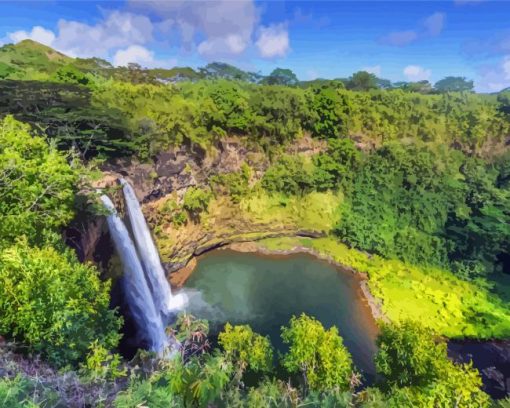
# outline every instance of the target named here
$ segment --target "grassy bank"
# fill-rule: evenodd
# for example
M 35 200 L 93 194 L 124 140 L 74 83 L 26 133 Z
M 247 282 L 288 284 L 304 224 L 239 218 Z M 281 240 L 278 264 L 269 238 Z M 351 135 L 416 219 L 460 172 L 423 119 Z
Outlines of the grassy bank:
M 252 193 L 235 203 L 227 197 L 214 198 L 209 202 L 207 210 L 194 220 L 189 220 L 181 226 L 172 221 L 172 212 L 167 212 L 168 202 L 174 199 L 169 196 L 144 208 L 156 237 L 162 260 L 168 263 L 185 263 L 194 252 L 203 248 L 219 245 L 223 243 L 243 241 L 255 241 L 269 236 L 280 235 L 292 235 L 307 231 L 324 234 L 331 230 L 338 219 L 338 206 L 342 199 L 342 195 L 329 192 L 321 193 L 315 192 L 298 197 L 288 197 L 284 195 L 270 195 L 262 191 Z
M 510 338 L 510 312 L 502 299 L 504 293 L 510 293 L 510 284 L 498 283 L 497 295 L 485 285 L 461 279 L 449 271 L 435 267 L 418 266 L 365 253 L 348 247 L 333 237 L 315 238 L 284 237 L 274 238 L 264 238 L 273 235 L 293 235 L 300 231 L 310 230 L 327 234 L 339 219 L 338 207 L 343 199 L 341 194 L 315 192 L 301 196 L 270 195 L 261 190 L 247 195 L 237 204 L 224 197 L 211 200 L 207 209 L 195 223 L 191 221 L 179 227 L 165 221 L 165 217 L 159 217 L 159 224 L 155 226 L 160 250 L 166 262 L 185 263 L 196 249 L 218 245 L 230 242 L 257 241 L 258 245 L 269 250 L 289 250 L 298 246 L 304 246 L 341 264 L 368 275 L 368 285 L 373 296 L 382 302 L 382 311 L 392 322 L 407 319 L 418 321 L 439 334 L 452 338 Z M 157 212 L 165 205 L 164 201 L 152 208 Z
M 371 256 L 346 246 L 333 238 L 328 237 L 319 239 L 297 238 L 274 238 L 258 241 L 259 245 L 270 250 L 288 250 L 298 246 L 307 247 L 344 265 L 368 274 L 370 290 L 374 296 L 383 301 L 382 309 L 391 321 L 410 319 L 417 321 L 441 335 L 453 338 L 471 337 L 476 338 L 508 338 L 510 334 L 510 312 L 503 301 L 488 290 L 474 283 L 461 280 L 448 271 L 436 268 L 411 266 L 396 260 L 387 260 L 377 256 Z

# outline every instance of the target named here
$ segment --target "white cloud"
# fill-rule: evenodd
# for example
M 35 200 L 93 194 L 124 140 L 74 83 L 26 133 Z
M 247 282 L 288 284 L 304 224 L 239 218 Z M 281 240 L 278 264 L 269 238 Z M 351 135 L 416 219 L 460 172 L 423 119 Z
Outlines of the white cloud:
M 223 57 L 234 56 L 244 52 L 251 44 L 252 36 L 258 21 L 258 16 L 253 0 L 238 0 L 234 1 L 228 0 L 206 1 L 201 0 L 193 1 L 182 0 L 164 1 L 129 0 L 130 5 L 135 9 L 153 13 L 166 20 L 172 19 L 173 27 L 178 29 L 183 47 L 189 49 L 196 46 L 199 53 L 205 57 L 213 59 L 219 56 Z
M 198 51 L 201 55 L 208 56 L 236 55 L 242 53 L 246 48 L 248 44 L 240 35 L 231 34 L 226 37 L 221 37 L 215 38 L 201 42 L 198 46 Z
M 133 45 L 144 45 L 152 40 L 153 25 L 151 21 L 148 17 L 131 13 L 118 11 L 113 11 L 107 15 L 105 19 L 94 25 L 90 25 L 76 21 L 60 20 L 58 24 L 58 36 L 54 44 L 56 48 L 63 52 L 73 56 L 86 57 L 105 57 L 112 50 Z
M 114 54 L 113 61 L 114 66 L 126 66 L 130 63 L 137 63 L 143 67 L 152 68 L 159 67 L 157 68 L 162 68 L 175 66 L 177 61 L 175 59 L 161 60 L 155 58 L 154 52 L 142 46 L 136 45 L 132 45 L 124 49 L 119 50 Z
M 505 79 L 510 80 L 510 56 L 507 56 L 503 58 L 502 68 L 505 75 Z
M 478 71 L 478 77 L 475 81 L 475 89 L 479 92 L 497 92 L 505 88 L 510 87 L 510 55 L 506 55 L 496 64 L 489 64 L 480 67 Z
M 427 80 L 429 79 L 431 75 L 431 71 L 430 69 L 426 69 L 418 65 L 409 65 L 404 68 L 403 72 L 406 77 L 409 81 L 414 81 Z
M 235 57 L 253 48 L 258 49 L 261 56 L 269 58 L 283 56 L 289 51 L 289 36 L 285 25 L 277 24 L 267 27 L 259 26 L 259 11 L 256 7 L 254 0 L 192 0 L 128 0 L 128 10 L 105 10 L 100 21 L 91 24 L 80 21 L 61 19 L 54 31 L 39 26 L 27 31 L 18 31 L 2 39 L 16 41 L 28 38 L 44 43 L 70 56 L 86 58 L 94 56 L 123 62 L 130 55 L 150 61 L 149 56 L 141 51 L 142 47 L 148 51 L 155 41 L 179 43 L 188 51 L 195 51 L 208 60 Z M 255 33 L 258 41 L 255 45 Z M 153 54 L 153 61 L 157 60 Z
M 284 57 L 288 52 L 290 48 L 288 31 L 284 24 L 279 24 L 266 27 L 261 27 L 258 39 L 256 45 L 259 51 L 260 55 L 264 58 Z
M 108 57 L 111 51 L 132 45 L 142 45 L 152 41 L 153 24 L 148 17 L 120 11 L 112 11 L 106 15 L 104 19 L 93 25 L 86 24 L 81 22 L 61 19 L 58 23 L 57 33 L 40 26 L 33 27 L 29 32 L 21 30 L 7 34 L 7 38 L 14 42 L 30 39 L 52 47 L 70 56 L 77 57 Z
M 432 36 L 436 36 L 440 34 L 444 27 L 446 17 L 445 13 L 436 12 L 424 20 L 423 25 L 427 33 Z
M 146 48 L 142 46 L 136 45 L 132 45 L 127 48 L 122 50 L 118 50 L 115 54 L 113 58 L 113 64 L 116 66 L 126 66 L 130 63 L 137 63 L 141 65 L 145 65 L 148 63 L 150 64 L 154 62 L 154 53 Z
M 381 72 L 381 67 L 380 65 L 376 65 L 374 66 L 367 66 L 362 68 L 361 70 L 366 72 L 371 73 L 377 76 L 380 76 Z
M 52 46 L 54 41 L 56 37 L 54 33 L 50 30 L 48 30 L 40 26 L 34 26 L 30 32 L 22 30 L 6 34 L 9 40 L 15 43 L 28 39 L 35 41 L 48 46 Z

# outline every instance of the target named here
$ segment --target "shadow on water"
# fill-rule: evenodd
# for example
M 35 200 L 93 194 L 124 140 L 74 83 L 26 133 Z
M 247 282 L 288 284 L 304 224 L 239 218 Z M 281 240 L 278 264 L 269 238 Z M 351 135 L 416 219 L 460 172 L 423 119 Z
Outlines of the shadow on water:
M 190 312 L 199 317 L 209 320 L 213 337 L 221 330 L 226 322 L 234 324 L 249 324 L 256 332 L 269 336 L 274 347 L 281 352 L 285 352 L 285 346 L 280 337 L 281 327 L 288 324 L 291 317 L 303 313 L 316 317 L 326 328 L 336 326 L 352 356 L 356 367 L 362 371 L 367 383 L 373 382 L 374 373 L 373 356 L 376 350 L 375 343 L 377 327 L 360 289 L 358 276 L 340 269 L 306 254 L 300 254 L 288 256 L 261 256 L 256 254 L 235 252 L 227 250 L 217 250 L 209 253 L 200 258 L 197 266 L 184 287 L 200 291 L 204 299 L 200 302 L 190 301 Z

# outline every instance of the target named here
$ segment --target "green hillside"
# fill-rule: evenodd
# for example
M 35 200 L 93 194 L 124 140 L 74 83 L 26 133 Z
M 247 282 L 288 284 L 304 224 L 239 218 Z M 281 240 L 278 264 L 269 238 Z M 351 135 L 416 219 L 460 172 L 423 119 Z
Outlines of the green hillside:
M 30 73 L 51 74 L 58 70 L 61 67 L 73 61 L 73 59 L 49 47 L 31 40 L 24 40 L 16 44 L 8 44 L 0 48 L 0 78 L 8 76 L 13 79 Z

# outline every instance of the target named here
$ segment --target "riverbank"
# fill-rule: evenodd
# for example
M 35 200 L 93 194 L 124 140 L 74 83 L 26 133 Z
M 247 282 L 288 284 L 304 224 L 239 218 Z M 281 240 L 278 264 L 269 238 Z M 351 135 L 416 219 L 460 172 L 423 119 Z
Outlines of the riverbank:
M 314 238 L 281 236 L 274 238 L 265 238 L 248 243 L 231 242 L 227 243 L 233 249 L 271 254 L 285 254 L 305 252 L 334 263 L 339 266 L 360 274 L 363 278 L 362 289 L 373 310 L 374 317 L 397 321 L 409 319 L 419 322 L 437 334 L 452 339 L 471 339 L 486 340 L 510 338 L 510 313 L 504 301 L 487 289 L 472 282 L 461 280 L 448 271 L 437 268 L 410 265 L 397 260 L 389 260 L 350 248 L 332 237 L 326 236 Z M 175 272 L 170 275 L 173 283 L 183 273 Z M 248 239 L 242 239 L 238 241 L 251 241 Z
M 498 325 L 483 327 L 471 321 L 469 312 L 492 310 L 492 313 L 501 313 L 503 319 L 507 318 L 500 300 L 482 288 L 471 283 L 460 280 L 447 271 L 433 268 L 422 268 L 406 265 L 401 262 L 387 260 L 351 249 L 331 237 L 310 238 L 298 237 L 280 237 L 248 242 L 235 242 L 219 248 L 239 252 L 257 253 L 266 256 L 288 256 L 301 253 L 308 254 L 357 275 L 361 290 L 372 315 L 377 320 L 387 320 L 414 318 L 437 334 L 448 338 L 448 355 L 455 361 L 461 363 L 471 363 L 479 370 L 483 380 L 485 390 L 494 398 L 503 398 L 510 393 L 510 344 L 508 340 L 497 340 L 498 336 L 476 337 L 477 333 L 483 333 L 491 330 L 503 339 L 508 335 L 503 326 L 505 319 L 501 324 L 502 330 L 498 332 Z M 192 257 L 187 266 L 171 274 L 172 282 L 181 285 L 189 278 L 201 257 Z M 478 309 L 463 307 L 461 303 L 452 301 L 458 296 L 460 300 L 478 296 L 481 302 L 474 306 Z M 442 308 L 452 309 L 451 304 L 458 305 L 457 314 L 440 313 Z M 470 329 L 473 335 L 467 336 L 462 334 Z M 451 303 L 442 303 L 442 299 L 449 299 Z M 407 279 L 411 279 L 411 284 L 406 285 Z M 459 330 L 460 327 L 465 327 L 466 331 Z
M 381 301 L 373 296 L 368 285 L 368 276 L 364 273 L 360 273 L 354 269 L 337 262 L 330 256 L 328 256 L 308 247 L 298 245 L 288 249 L 270 249 L 259 242 L 255 241 L 250 241 L 246 242 L 235 242 L 216 249 L 219 250 L 229 250 L 242 253 L 253 253 L 268 256 L 288 256 L 296 254 L 308 254 L 320 260 L 324 261 L 337 268 L 357 275 L 360 290 L 374 320 L 376 321 L 380 320 L 388 322 L 389 320 L 382 310 Z M 187 265 L 171 274 L 171 286 L 182 287 L 193 272 L 197 265 L 198 261 L 197 257 L 193 257 Z M 289 237 L 280 237 L 284 239 Z

